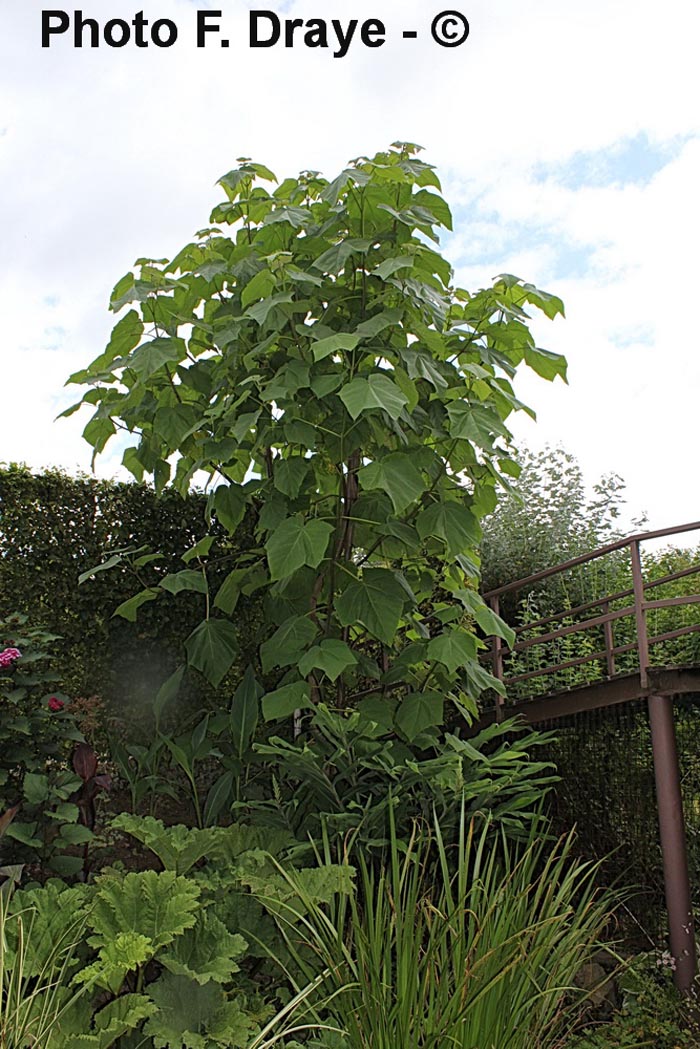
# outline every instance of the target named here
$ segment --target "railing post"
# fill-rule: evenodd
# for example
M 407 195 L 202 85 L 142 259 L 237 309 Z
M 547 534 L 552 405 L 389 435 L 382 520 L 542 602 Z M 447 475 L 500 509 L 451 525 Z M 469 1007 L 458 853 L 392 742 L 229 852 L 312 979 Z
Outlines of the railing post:
M 496 635 L 492 635 L 491 645 L 492 674 L 497 680 L 502 682 L 504 677 L 503 664 L 502 639 Z M 503 711 L 504 701 L 502 696 L 497 693 L 495 707 L 496 721 L 500 723 L 503 718 Z M 489 604 L 495 615 L 499 616 L 499 599 L 497 595 L 489 599 Z
M 606 656 L 606 664 L 608 677 L 612 678 L 616 674 L 616 669 L 614 653 L 614 640 L 612 623 L 610 620 L 606 620 L 603 625 Z M 606 615 L 609 613 L 609 604 L 606 600 L 601 607 L 603 614 Z
M 696 951 L 680 779 L 673 711 L 673 700 L 671 696 L 649 695 L 648 702 L 652 741 L 660 836 L 662 852 L 666 904 L 669 926 L 670 951 L 675 963 L 674 981 L 680 992 L 687 994 L 691 993 L 696 971 Z
M 647 688 L 648 682 L 649 650 L 646 623 L 644 588 L 641 566 L 639 540 L 635 539 L 630 545 L 630 550 L 634 595 L 634 602 L 640 677 L 640 684 L 642 688 Z

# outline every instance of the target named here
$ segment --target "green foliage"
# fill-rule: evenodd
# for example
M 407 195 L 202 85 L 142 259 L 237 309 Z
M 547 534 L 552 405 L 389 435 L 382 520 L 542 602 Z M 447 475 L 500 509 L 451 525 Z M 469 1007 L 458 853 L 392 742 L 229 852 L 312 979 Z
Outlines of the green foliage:
M 57 636 L 52 646 L 60 665 L 64 691 L 74 697 L 100 696 L 105 700 L 107 717 L 122 739 L 139 742 L 140 730 L 152 720 L 153 696 L 181 657 L 183 636 L 200 622 L 205 597 L 195 590 L 181 590 L 169 603 L 151 602 L 140 608 L 138 625 L 112 613 L 132 596 L 135 586 L 159 588 L 160 582 L 186 569 L 200 573 L 198 554 L 223 541 L 224 534 L 213 521 L 209 530 L 203 518 L 207 498 L 194 492 L 184 499 L 172 491 L 157 499 L 149 486 L 101 481 L 87 475 L 73 478 L 55 470 L 34 474 L 24 466 L 0 467 L 0 620 L 18 612 Z M 194 710 L 217 699 L 216 692 L 192 674 L 181 689 L 176 710 L 180 721 Z M 253 626 L 262 617 L 256 598 L 240 597 L 239 610 Z M 99 573 L 86 585 L 76 586 L 80 575 L 106 559 L 115 570 Z M 236 543 L 253 544 L 245 521 L 238 527 Z M 239 664 L 244 667 L 249 658 L 244 638 Z M 127 548 L 137 551 L 130 560 L 115 552 Z M 142 547 L 159 552 L 160 556 L 149 560 Z M 104 743 L 104 734 L 92 743 L 99 749 Z M 174 720 L 175 707 L 168 710 L 167 721 Z
M 112 828 L 125 832 L 138 840 L 157 856 L 165 870 L 184 875 L 207 854 L 211 854 L 218 836 L 215 830 L 202 830 L 181 825 L 165 828 L 163 822 L 152 817 L 140 817 L 124 813 L 117 816 L 112 822 Z
M 385 866 L 378 871 L 363 861 L 357 894 L 341 898 L 332 912 L 305 901 L 309 915 L 302 922 L 293 907 L 283 910 L 278 920 L 306 977 L 322 969 L 328 998 L 311 1014 L 346 1032 L 332 1044 L 342 1049 L 394 1049 L 398 1046 L 440 1046 L 556 1049 L 581 1012 L 586 992 L 575 992 L 574 976 L 597 949 L 615 901 L 595 890 L 595 866 L 571 859 L 571 836 L 554 842 L 535 831 L 522 848 L 513 847 L 503 836 L 494 849 L 486 827 L 480 832 L 463 818 L 455 846 L 442 836 L 438 823 L 433 835 L 419 830 L 405 843 L 393 833 Z M 315 961 L 310 965 L 297 949 L 300 935 Z
M 413 737 L 442 722 L 445 696 L 469 711 L 488 676 L 478 670 L 472 616 L 487 615 L 476 593 L 480 517 L 494 507 L 496 488 L 514 467 L 506 419 L 521 406 L 510 383 L 522 363 L 549 379 L 566 374 L 563 358 L 535 347 L 525 308 L 535 307 L 551 318 L 564 311 L 561 301 L 510 275 L 499 276 L 491 288 L 471 293 L 453 286 L 450 265 L 434 250 L 439 226 L 452 227 L 436 174 L 410 144 L 397 144 L 388 151 L 354 161 L 331 183 L 311 171 L 278 184 L 267 168 L 245 161 L 219 181 L 227 199 L 211 214 L 211 225 L 169 261 L 143 260 L 115 286 L 110 306 L 116 313 L 128 306 L 103 354 L 69 380 L 88 387 L 80 403 L 95 411 L 83 434 L 98 455 L 119 426 L 134 436 L 123 461 L 139 481 L 150 474 L 159 493 L 171 485 L 184 496 L 197 470 L 210 475 L 206 519 L 234 541 L 200 551 L 199 566 L 158 578 L 143 574 L 138 592 L 118 609 L 130 619 L 163 604 L 163 593 L 193 592 L 205 606 L 203 619 L 185 641 L 189 664 L 218 686 L 245 647 L 263 646 L 249 661 L 265 687 L 261 711 L 273 722 L 320 701 L 346 708 L 370 694 L 397 711 L 397 730 Z M 438 593 L 456 615 L 449 644 L 427 647 L 443 630 L 427 609 Z M 236 606 L 240 593 L 264 599 L 265 623 L 255 631 Z M 238 536 L 244 523 L 253 526 L 253 543 L 243 544 Z
M 523 680 L 509 687 L 509 698 L 516 699 L 567 689 L 601 680 L 607 675 L 606 643 L 603 625 L 580 630 L 574 628 L 605 611 L 626 613 L 611 623 L 612 646 L 624 649 L 614 656 L 614 673 L 634 673 L 638 668 L 637 630 L 633 608 L 633 581 L 629 549 L 617 550 L 518 592 L 517 608 L 509 594 L 502 603 L 510 623 L 524 627 L 517 641 L 533 641 L 559 628 L 573 629 L 573 633 L 540 643 L 506 658 L 506 675 L 527 674 L 563 663 L 575 663 L 564 669 Z M 692 599 L 697 592 L 700 567 L 700 549 L 647 550 L 642 546 L 642 570 L 647 601 L 687 598 L 689 603 L 646 610 L 646 621 L 650 666 L 697 665 L 700 655 L 698 624 L 698 603 Z M 537 622 L 555 613 L 561 614 L 555 622 Z M 597 653 L 597 658 L 578 664 L 574 662 Z M 678 631 L 686 631 L 680 635 L 663 640 L 664 636 Z M 668 575 L 676 577 L 664 583 Z M 614 599 L 602 603 L 609 596 Z
M 173 974 L 186 977 L 201 985 L 214 981 L 219 984 L 228 983 L 232 974 L 238 971 L 236 960 L 244 954 L 248 946 L 247 942 L 241 935 L 230 933 L 216 915 L 205 911 L 198 922 L 182 936 L 178 937 L 171 950 L 162 955 L 163 965 Z
M 624 500 L 624 483 L 616 474 L 600 479 L 589 499 L 577 461 L 560 448 L 536 454 L 526 452 L 519 455 L 520 476 L 494 513 L 485 519 L 482 552 L 485 589 L 494 588 L 552 567 L 623 538 L 617 523 Z M 499 597 L 501 615 L 513 626 L 521 627 L 518 642 L 532 641 L 557 629 L 570 628 L 605 611 L 616 613 L 631 607 L 633 586 L 629 549 L 615 551 Z M 559 663 L 575 663 L 562 670 L 525 679 L 508 687 L 510 699 L 522 699 L 600 680 L 608 674 L 603 624 L 544 642 L 506 658 L 506 675 L 533 675 Z M 652 608 L 645 613 L 649 640 L 683 629 L 688 632 L 650 646 L 650 662 L 657 666 L 695 664 L 700 653 L 697 633 L 691 630 L 698 625 L 698 604 L 689 603 L 670 608 Z M 700 558 L 698 550 L 668 548 L 657 550 L 640 547 L 647 601 L 690 596 L 696 592 Z M 633 672 L 638 668 L 637 634 L 633 611 L 611 623 L 612 644 L 624 650 L 615 654 L 614 672 Z M 557 622 L 538 622 L 557 612 Z M 617 593 L 621 595 L 604 604 L 594 604 Z M 580 662 L 595 653 L 604 653 L 595 660 Z
M 67 987 L 67 976 L 74 962 L 75 952 L 81 934 L 81 920 L 74 915 L 64 915 L 60 927 L 53 930 L 54 936 L 49 940 L 36 911 L 32 906 L 12 909 L 9 904 L 10 894 L 4 891 L 0 893 L 0 1049 L 24 1049 L 32 1044 L 47 1049 L 55 1044 L 52 1039 L 65 1010 L 79 1003 L 82 991 L 72 992 Z
M 694 1049 L 700 1036 L 700 1029 L 692 1000 L 681 998 L 671 981 L 671 971 L 664 957 L 649 953 L 636 956 L 630 961 L 618 982 L 622 998 L 621 1007 L 608 1022 L 590 1026 L 576 1039 L 570 1043 L 570 1049 L 637 1049 L 643 1047 L 658 1049 Z
M 409 734 L 395 735 L 394 726 L 403 724 L 386 701 L 371 698 L 360 702 L 358 710 L 344 716 L 321 705 L 315 709 L 309 729 L 292 742 L 274 736 L 254 748 L 272 772 L 275 788 L 271 800 L 247 801 L 252 820 L 290 830 L 300 841 L 310 836 L 319 841 L 325 829 L 343 840 L 350 830 L 361 852 L 386 841 L 391 816 L 401 835 L 409 835 L 411 822 L 419 815 L 428 820 L 436 810 L 445 829 L 455 826 L 461 800 L 470 814 L 482 820 L 488 817 L 517 837 L 529 825 L 546 791 L 556 779 L 552 765 L 537 759 L 537 752 L 549 739 L 549 733 L 519 733 L 511 721 L 491 726 L 467 740 L 452 732 L 439 737 L 429 724 L 420 724 L 420 711 L 413 711 Z
M 252 1015 L 241 999 L 226 1000 L 214 984 L 201 986 L 182 976 L 165 974 L 152 986 L 151 993 L 156 1009 L 146 1023 L 144 1032 L 152 1037 L 152 1045 L 158 1049 L 246 1049 L 250 1041 L 260 1031 L 259 1021 L 266 1018 L 269 1010 L 261 1010 L 258 1015 Z
M 0 721 L 0 789 L 19 791 L 27 777 L 44 774 L 48 760 L 65 758 L 67 742 L 83 740 L 69 712 L 63 709 L 69 698 L 59 690 L 60 677 L 50 666 L 50 650 L 57 637 L 48 631 L 29 624 L 25 616 L 13 615 L 0 621 L 0 651 L 18 652 L 16 657 L 0 668 L 0 699 L 3 715 Z M 45 802 L 44 785 L 30 778 L 26 784 L 27 802 Z M 48 705 L 52 696 L 60 702 L 60 708 L 55 711 L 50 710 Z
M 137 934 L 141 940 L 148 939 L 151 956 L 194 925 L 199 895 L 197 887 L 170 871 L 145 871 L 129 873 L 118 879 L 107 873 L 97 879 L 90 919 L 93 934 L 89 940 L 91 946 L 103 949 L 109 946 L 120 933 Z
M 71 748 L 83 739 L 70 710 L 70 701 L 60 688 L 60 676 L 53 668 L 53 649 L 56 636 L 45 630 L 29 624 L 25 616 L 17 614 L 0 621 L 0 652 L 18 652 L 17 658 L 0 667 L 0 813 L 11 811 L 15 814 L 3 829 L 3 859 L 11 863 L 41 862 L 58 874 L 76 873 L 82 867 L 82 858 L 67 854 L 73 846 L 86 843 L 93 836 L 87 827 L 78 825 L 80 810 L 76 801 L 82 782 L 68 764 Z
M 168 749 L 164 737 L 158 736 L 147 745 L 133 743 L 122 744 L 111 738 L 109 744 L 110 756 L 119 773 L 120 778 L 128 789 L 132 812 L 137 813 L 147 800 L 150 814 L 155 812 L 159 799 L 165 796 L 177 798 L 178 794 L 168 773 L 167 759 Z
M 182 827 L 165 828 L 159 820 L 122 815 L 116 826 L 149 846 L 168 869 L 124 873 L 115 869 L 104 870 L 92 884 L 69 887 L 55 879 L 40 887 L 17 891 L 8 903 L 11 923 L 27 912 L 33 915 L 32 935 L 22 956 L 22 979 L 36 989 L 37 1008 L 48 1009 L 43 976 L 70 930 L 85 928 L 53 985 L 57 1012 L 50 1039 L 40 1043 L 44 1049 L 72 1049 L 80 1045 L 96 1049 L 132 1045 L 130 1031 L 144 1049 L 214 1049 L 266 1044 L 276 994 L 284 994 L 281 978 L 271 981 L 271 966 L 260 957 L 259 938 L 270 946 L 279 942 L 281 959 L 285 952 L 268 912 L 286 906 L 302 907 L 299 886 L 314 905 L 327 904 L 339 893 L 349 893 L 353 872 L 344 865 L 295 869 L 293 885 L 284 872 L 291 870 L 285 858 L 290 836 L 244 825 L 199 830 Z M 0 938 L 9 973 L 17 971 L 20 943 L 17 933 Z M 202 846 L 207 846 L 207 866 L 201 866 Z M 11 1042 L 7 1049 L 25 1049 L 25 1044 Z
M 551 567 L 613 541 L 621 535 L 618 522 L 624 506 L 624 481 L 616 474 L 605 475 L 593 487 L 591 497 L 587 493 L 582 471 L 575 457 L 560 447 L 549 448 L 537 453 L 522 448 L 516 456 L 518 471 L 511 483 L 511 491 L 501 497 L 497 507 L 483 522 L 483 538 L 481 546 L 483 589 L 487 591 Z
M 599 479 L 589 497 L 577 459 L 560 447 L 536 453 L 524 450 L 517 455 L 518 474 L 509 493 L 501 499 L 495 511 L 484 520 L 481 551 L 484 592 L 543 571 L 621 538 L 618 522 L 624 503 L 624 482 L 616 473 Z M 597 560 L 499 597 L 500 613 L 513 628 L 559 612 L 563 613 L 604 594 L 630 587 L 629 558 L 617 551 L 601 561 Z M 595 631 L 559 638 L 543 647 L 528 649 L 507 660 L 506 675 L 530 674 L 555 663 L 566 662 L 605 648 L 602 627 Z M 554 677 L 547 675 L 526 680 L 508 688 L 512 699 L 569 688 L 600 677 L 601 665 L 592 661 L 570 668 Z M 523 642 L 555 628 L 571 626 L 576 619 L 568 617 L 552 625 L 533 628 L 517 638 Z

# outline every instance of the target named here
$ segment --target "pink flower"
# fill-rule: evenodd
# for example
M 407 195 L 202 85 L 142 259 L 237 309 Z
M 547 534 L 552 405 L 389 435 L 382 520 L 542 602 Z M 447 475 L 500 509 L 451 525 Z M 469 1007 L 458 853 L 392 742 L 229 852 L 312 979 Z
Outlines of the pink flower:
M 15 648 L 8 648 L 1 652 L 0 653 L 0 668 L 4 668 L 8 667 L 21 657 L 21 652 Z
M 62 710 L 65 705 L 64 701 L 54 696 L 51 696 L 48 701 L 48 709 L 52 712 L 58 712 Z

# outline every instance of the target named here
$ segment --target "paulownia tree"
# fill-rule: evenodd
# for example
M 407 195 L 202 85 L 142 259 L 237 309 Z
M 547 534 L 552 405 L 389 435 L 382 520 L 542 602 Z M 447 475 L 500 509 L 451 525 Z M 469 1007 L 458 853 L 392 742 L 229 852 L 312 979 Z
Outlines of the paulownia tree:
M 565 359 L 535 346 L 524 308 L 534 306 L 551 318 L 564 311 L 561 301 L 510 275 L 498 276 L 492 287 L 473 293 L 454 287 L 452 268 L 436 249 L 438 228 L 452 225 L 434 168 L 417 158 L 418 147 L 400 142 L 386 152 L 353 161 L 331 183 L 311 170 L 279 183 L 266 167 L 244 159 L 219 181 L 227 199 L 214 209 L 209 226 L 171 260 L 143 260 L 115 286 L 110 305 L 115 312 L 130 307 L 115 327 L 105 352 L 68 381 L 89 386 L 80 402 L 96 409 L 83 434 L 97 455 L 118 430 L 134 437 L 122 460 L 138 480 L 152 474 L 157 491 L 172 483 L 183 494 L 202 470 L 208 475 L 208 511 L 232 534 L 252 514 L 258 546 L 239 552 L 206 538 L 185 555 L 186 568 L 150 583 L 120 610 L 128 617 L 165 591 L 196 590 L 204 594 L 205 618 L 185 642 L 189 663 L 217 684 L 230 668 L 246 625 L 235 617 L 240 593 L 264 592 L 267 628 L 254 672 L 268 685 L 261 706 L 268 721 L 320 703 L 356 707 L 413 742 L 440 725 L 446 696 L 463 711 L 474 711 L 477 693 L 494 682 L 479 664 L 480 633 L 511 635 L 477 596 L 480 518 L 495 507 L 497 486 L 518 473 L 506 420 L 522 406 L 510 383 L 522 362 L 547 379 L 565 378 Z M 230 556 L 230 572 L 215 592 L 210 592 L 207 564 Z

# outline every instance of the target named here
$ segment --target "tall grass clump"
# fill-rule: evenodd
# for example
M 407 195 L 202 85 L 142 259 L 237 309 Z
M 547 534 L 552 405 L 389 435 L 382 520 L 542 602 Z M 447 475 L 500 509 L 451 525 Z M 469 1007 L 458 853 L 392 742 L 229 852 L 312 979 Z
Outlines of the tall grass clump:
M 72 993 L 69 987 L 74 954 L 81 927 L 78 923 L 56 943 L 37 943 L 35 926 L 36 912 L 31 906 L 12 913 L 9 906 L 10 893 L 0 888 L 0 1049 L 50 1049 L 62 1015 L 84 992 L 82 988 Z
M 416 826 L 409 842 L 401 842 L 393 830 L 385 864 L 375 868 L 360 858 L 357 891 L 328 910 L 316 905 L 296 882 L 294 886 L 300 905 L 278 911 L 278 920 L 297 966 L 307 981 L 324 970 L 327 997 L 316 1015 L 345 1033 L 336 1044 L 346 1049 L 554 1049 L 565 1045 L 585 1006 L 586 992 L 577 987 L 575 977 L 600 947 L 614 909 L 615 897 L 595 887 L 596 864 L 573 858 L 571 833 L 555 841 L 542 835 L 535 822 L 526 842 L 514 844 L 487 825 L 478 830 L 462 817 L 456 844 L 449 846 L 437 823 L 432 831 Z

